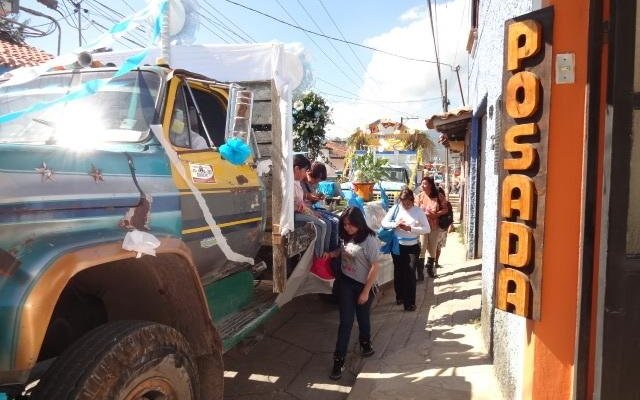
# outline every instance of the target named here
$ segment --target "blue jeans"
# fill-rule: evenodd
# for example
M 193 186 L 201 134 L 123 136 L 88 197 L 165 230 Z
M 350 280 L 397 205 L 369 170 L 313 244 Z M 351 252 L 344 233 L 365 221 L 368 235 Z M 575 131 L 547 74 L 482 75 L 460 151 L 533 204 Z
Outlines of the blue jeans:
M 338 217 L 329 211 L 321 209 L 314 210 L 327 225 L 327 236 L 325 239 L 325 246 L 327 249 L 327 251 L 333 251 L 338 247 L 339 243 L 339 221 Z
M 352 327 L 354 320 L 354 313 L 357 318 L 359 330 L 359 337 L 360 341 L 370 341 L 371 334 L 370 311 L 374 293 L 370 293 L 368 300 L 365 304 L 359 305 L 357 301 L 365 285 L 343 274 L 342 273 L 333 285 L 337 285 L 337 293 L 339 305 L 339 310 L 340 320 L 335 351 L 335 356 L 344 357 L 347 352 Z

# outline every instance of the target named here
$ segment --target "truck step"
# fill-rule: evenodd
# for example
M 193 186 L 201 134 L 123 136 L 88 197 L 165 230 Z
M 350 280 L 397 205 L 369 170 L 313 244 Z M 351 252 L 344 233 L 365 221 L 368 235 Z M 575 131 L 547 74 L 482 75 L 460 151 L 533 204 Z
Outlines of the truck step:
M 270 315 L 277 309 L 274 302 L 277 295 L 273 291 L 272 281 L 259 281 L 255 287 L 253 300 L 239 312 L 230 315 L 215 323 L 224 345 L 225 351 L 232 347 L 245 337 L 258 326 Z

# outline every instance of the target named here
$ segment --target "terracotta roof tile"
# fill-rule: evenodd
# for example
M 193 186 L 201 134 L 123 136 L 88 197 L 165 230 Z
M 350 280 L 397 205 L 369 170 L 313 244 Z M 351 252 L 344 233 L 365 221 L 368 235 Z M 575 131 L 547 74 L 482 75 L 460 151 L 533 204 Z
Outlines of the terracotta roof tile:
M 5 41 L 0 41 L 0 65 L 15 68 L 26 66 L 34 66 L 45 62 L 53 57 L 53 56 L 43 51 L 31 46 L 24 44 L 15 44 Z

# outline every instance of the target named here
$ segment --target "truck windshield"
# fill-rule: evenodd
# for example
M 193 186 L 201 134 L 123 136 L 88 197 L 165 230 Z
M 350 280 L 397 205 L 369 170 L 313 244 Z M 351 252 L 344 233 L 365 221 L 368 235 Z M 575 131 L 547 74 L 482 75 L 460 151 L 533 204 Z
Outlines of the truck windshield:
M 394 168 L 390 169 L 387 169 L 388 177 L 389 175 L 388 181 L 399 182 L 405 182 L 405 173 L 404 169 L 398 168 Z
M 156 102 L 160 85 L 160 76 L 150 71 L 134 71 L 112 80 L 96 93 L 76 100 L 59 102 L 43 110 L 27 113 L 18 118 L 0 125 L 0 143 L 50 143 L 74 145 L 78 143 L 91 144 L 113 141 L 122 142 L 132 142 L 139 141 L 147 135 L 156 113 Z M 22 84 L 4 87 L 0 87 L 0 115 L 16 112 L 30 107 L 39 102 L 49 102 L 61 97 L 78 87 L 81 83 L 96 79 L 111 78 L 113 71 L 89 71 L 77 73 L 67 73 L 41 76 L 31 81 Z

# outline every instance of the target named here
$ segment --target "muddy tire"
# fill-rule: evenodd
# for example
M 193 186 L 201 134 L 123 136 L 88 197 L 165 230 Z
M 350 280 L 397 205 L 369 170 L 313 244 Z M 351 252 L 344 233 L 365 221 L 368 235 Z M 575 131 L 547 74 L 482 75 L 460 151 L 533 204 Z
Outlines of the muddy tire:
M 197 399 L 198 389 L 198 374 L 191 355 L 188 342 L 177 330 L 164 325 L 142 321 L 115 321 L 92 330 L 76 342 L 57 359 L 35 388 L 31 398 L 38 400 L 146 400 L 150 399 L 191 400 Z

